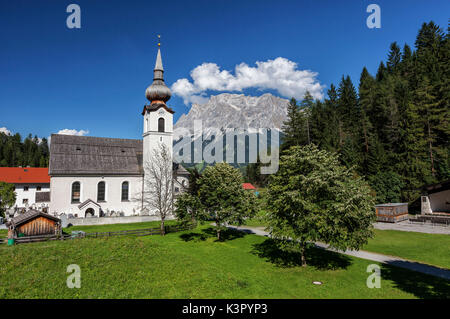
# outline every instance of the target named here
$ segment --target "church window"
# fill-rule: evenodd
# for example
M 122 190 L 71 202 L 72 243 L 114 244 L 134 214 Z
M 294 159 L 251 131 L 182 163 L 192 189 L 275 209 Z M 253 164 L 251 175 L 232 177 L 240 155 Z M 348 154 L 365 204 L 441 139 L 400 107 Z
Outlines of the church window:
M 72 202 L 80 202 L 80 182 L 74 182 L 72 185 L 72 197 L 71 195 Z
M 105 182 L 102 181 L 98 183 L 97 196 L 97 202 L 101 202 L 105 201 Z
M 129 183 L 127 182 L 123 182 L 122 185 L 121 200 L 124 201 L 128 201 L 129 199 Z
M 165 122 L 164 117 L 163 119 L 162 117 L 158 119 L 158 132 L 164 132 L 165 130 Z

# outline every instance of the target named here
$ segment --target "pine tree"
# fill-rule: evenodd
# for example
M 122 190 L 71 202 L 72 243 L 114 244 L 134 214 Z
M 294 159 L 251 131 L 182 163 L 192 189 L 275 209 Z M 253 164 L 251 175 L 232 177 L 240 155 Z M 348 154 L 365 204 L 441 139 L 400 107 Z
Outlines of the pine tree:
M 300 104 L 300 121 L 301 125 L 304 129 L 304 135 L 301 140 L 302 140 L 302 144 L 310 144 L 311 142 L 311 127 L 310 122 L 311 114 L 314 103 L 312 95 L 307 90 L 306 92 L 301 103 Z
M 400 48 L 397 44 L 396 42 L 393 42 L 390 47 L 390 51 L 388 56 L 387 65 L 387 69 L 389 73 L 393 73 L 396 71 L 397 67 L 400 63 L 401 59 L 401 52 Z
M 300 132 L 299 121 L 299 108 L 296 101 L 293 97 L 288 104 L 287 109 L 287 120 L 283 124 L 282 130 L 283 134 L 283 139 L 282 150 L 287 149 L 292 146 L 296 145 L 300 145 L 300 140 L 299 136 Z

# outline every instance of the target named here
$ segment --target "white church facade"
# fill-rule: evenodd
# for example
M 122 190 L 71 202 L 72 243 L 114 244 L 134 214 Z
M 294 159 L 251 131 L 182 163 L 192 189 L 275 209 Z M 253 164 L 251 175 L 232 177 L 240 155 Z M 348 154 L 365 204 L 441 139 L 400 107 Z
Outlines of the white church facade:
M 164 72 L 160 50 L 158 46 L 153 82 L 146 90 L 146 96 L 150 103 L 144 106 L 142 113 L 143 119 L 143 138 L 138 140 L 128 139 L 61 135 L 53 134 L 51 138 L 49 168 L 51 201 L 49 207 L 49 213 L 64 214 L 75 217 L 89 217 L 147 215 L 153 213 L 143 200 L 145 186 L 151 176 L 146 174 L 145 164 L 152 159 L 155 150 L 164 145 L 172 157 L 173 131 L 173 117 L 174 111 L 165 104 L 171 97 L 170 89 L 165 85 L 163 77 Z M 173 191 L 174 197 L 188 186 L 188 173 L 181 165 L 172 163 L 173 167 Z

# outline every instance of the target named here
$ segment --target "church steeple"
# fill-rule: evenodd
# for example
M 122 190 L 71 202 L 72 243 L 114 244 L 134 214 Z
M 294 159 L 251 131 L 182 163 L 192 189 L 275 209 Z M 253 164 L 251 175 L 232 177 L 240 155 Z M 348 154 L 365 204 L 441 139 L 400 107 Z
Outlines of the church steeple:
M 160 46 L 160 42 L 158 42 L 158 50 L 155 64 L 153 82 L 146 90 L 146 97 L 152 104 L 157 103 L 161 103 L 165 104 L 169 100 L 171 96 L 171 92 L 169 88 L 165 84 L 163 76 L 164 71 L 162 62 Z M 160 38 L 160 36 L 157 37 Z

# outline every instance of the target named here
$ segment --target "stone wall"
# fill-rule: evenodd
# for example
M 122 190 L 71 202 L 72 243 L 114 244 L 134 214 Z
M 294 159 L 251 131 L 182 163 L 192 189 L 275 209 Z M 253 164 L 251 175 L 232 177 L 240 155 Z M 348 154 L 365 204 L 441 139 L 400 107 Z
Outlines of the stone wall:
M 85 218 L 68 218 L 66 223 L 62 218 L 63 227 L 67 227 L 66 225 L 70 224 L 74 226 L 83 225 L 102 225 L 111 224 L 132 223 L 141 222 L 158 221 L 161 219 L 157 216 L 126 216 L 124 217 L 105 217 L 97 218 L 99 217 Z M 175 219 L 172 217 L 167 217 L 166 220 L 170 220 Z

